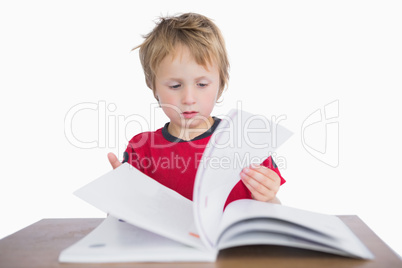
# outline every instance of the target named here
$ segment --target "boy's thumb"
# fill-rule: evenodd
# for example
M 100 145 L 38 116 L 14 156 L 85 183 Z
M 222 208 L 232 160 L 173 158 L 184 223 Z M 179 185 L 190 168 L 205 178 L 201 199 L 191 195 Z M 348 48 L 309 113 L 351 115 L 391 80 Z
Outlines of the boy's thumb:
M 122 164 L 118 159 L 114 153 L 108 153 L 108 159 L 113 168 L 114 169 L 115 169 L 121 165 Z

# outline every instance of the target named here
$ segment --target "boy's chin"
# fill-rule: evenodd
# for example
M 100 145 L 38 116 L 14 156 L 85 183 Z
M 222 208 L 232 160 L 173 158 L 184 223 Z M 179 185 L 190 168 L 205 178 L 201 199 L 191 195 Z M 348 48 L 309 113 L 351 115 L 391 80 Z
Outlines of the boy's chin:
M 195 129 L 204 128 L 207 130 L 212 127 L 213 121 L 212 123 L 206 118 L 193 118 L 189 119 L 185 119 L 186 123 L 186 127 L 190 129 Z

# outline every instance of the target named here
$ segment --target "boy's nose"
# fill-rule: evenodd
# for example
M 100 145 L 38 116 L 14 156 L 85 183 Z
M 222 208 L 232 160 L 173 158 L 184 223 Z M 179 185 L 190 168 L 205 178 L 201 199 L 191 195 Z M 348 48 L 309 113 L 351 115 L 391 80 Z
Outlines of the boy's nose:
M 195 93 L 193 88 L 191 87 L 185 87 L 183 91 L 183 93 L 182 100 L 183 104 L 190 105 L 195 103 Z

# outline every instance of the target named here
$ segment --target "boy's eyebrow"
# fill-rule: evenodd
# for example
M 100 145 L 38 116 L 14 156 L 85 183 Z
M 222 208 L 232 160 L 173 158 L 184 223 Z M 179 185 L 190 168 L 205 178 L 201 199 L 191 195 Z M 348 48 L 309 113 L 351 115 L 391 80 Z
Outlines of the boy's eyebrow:
M 196 77 L 195 80 L 203 80 L 201 79 L 212 80 L 206 76 L 202 76 L 200 77 Z M 176 78 L 172 77 L 167 79 L 171 80 L 180 81 L 184 79 L 178 78 Z
M 199 80 L 204 79 L 211 80 L 206 76 L 200 76 L 202 77 L 197 77 L 196 80 Z

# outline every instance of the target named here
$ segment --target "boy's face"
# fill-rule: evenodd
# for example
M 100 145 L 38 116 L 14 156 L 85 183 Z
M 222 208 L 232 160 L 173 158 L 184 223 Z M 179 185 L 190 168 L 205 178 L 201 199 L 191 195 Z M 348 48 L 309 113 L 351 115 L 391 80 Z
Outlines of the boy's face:
M 164 58 L 158 68 L 156 73 L 155 90 L 161 106 L 163 110 L 170 120 L 169 130 L 175 130 L 172 134 L 179 137 L 182 130 L 195 129 L 202 129 L 207 130 L 211 125 L 212 120 L 210 115 L 216 102 L 220 84 L 219 72 L 216 64 L 208 65 L 207 69 L 197 63 L 191 54 L 188 48 L 184 46 L 178 46 L 176 49 L 176 54 L 174 58 L 170 55 Z

